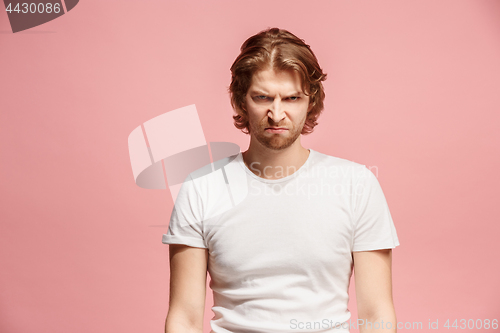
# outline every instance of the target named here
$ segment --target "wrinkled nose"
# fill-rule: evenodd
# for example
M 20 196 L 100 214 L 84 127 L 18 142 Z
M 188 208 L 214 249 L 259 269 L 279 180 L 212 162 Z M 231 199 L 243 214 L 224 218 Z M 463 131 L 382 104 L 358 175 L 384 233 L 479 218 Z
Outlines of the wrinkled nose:
M 283 109 L 283 105 L 282 104 L 281 99 L 275 98 L 273 102 L 268 111 L 268 117 L 272 119 L 274 123 L 278 123 L 285 117 L 285 113 Z

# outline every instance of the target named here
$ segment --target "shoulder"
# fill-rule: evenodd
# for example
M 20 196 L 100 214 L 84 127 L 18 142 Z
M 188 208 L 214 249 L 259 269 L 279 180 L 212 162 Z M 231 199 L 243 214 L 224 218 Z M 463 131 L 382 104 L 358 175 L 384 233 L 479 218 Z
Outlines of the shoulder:
M 221 201 L 227 201 L 232 202 L 228 196 L 238 194 L 245 188 L 246 182 L 245 170 L 241 167 L 239 159 L 241 154 L 236 154 L 215 161 L 195 170 L 190 173 L 186 179 L 190 184 L 187 188 L 196 193 L 200 200 L 210 206 L 220 204 Z
M 239 154 L 235 154 L 215 161 L 199 168 L 193 171 L 189 174 L 188 179 L 193 181 L 198 186 L 212 186 L 223 183 L 227 183 L 227 174 L 232 172 L 237 166 L 237 158 Z
M 192 185 L 188 187 L 195 192 L 200 204 L 203 206 L 203 221 L 219 216 L 244 200 L 248 192 L 246 174 L 239 162 L 240 154 L 236 154 L 218 160 L 194 171 L 190 173 L 189 180 Z

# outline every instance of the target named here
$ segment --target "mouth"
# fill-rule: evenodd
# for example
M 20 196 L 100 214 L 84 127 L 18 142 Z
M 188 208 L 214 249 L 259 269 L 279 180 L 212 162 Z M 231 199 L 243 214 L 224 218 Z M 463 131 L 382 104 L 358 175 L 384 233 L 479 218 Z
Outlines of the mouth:
M 280 127 L 269 127 L 265 129 L 265 131 L 273 133 L 281 133 L 287 131 L 288 129 Z

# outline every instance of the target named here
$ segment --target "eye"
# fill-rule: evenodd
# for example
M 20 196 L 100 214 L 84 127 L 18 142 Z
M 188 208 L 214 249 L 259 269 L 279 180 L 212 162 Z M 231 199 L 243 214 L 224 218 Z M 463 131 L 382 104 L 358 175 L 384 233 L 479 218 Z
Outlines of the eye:
M 258 102 L 263 102 L 268 100 L 268 97 L 264 95 L 258 95 L 254 97 L 254 100 Z
M 300 97 L 296 96 L 292 96 L 288 98 L 293 101 L 297 101 Z

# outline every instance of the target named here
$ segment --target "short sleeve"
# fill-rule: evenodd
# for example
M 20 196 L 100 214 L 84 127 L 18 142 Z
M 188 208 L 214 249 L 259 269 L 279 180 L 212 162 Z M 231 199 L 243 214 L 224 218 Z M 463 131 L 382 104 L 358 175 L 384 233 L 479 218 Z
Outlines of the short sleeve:
M 363 251 L 368 251 L 382 249 L 394 248 L 399 245 L 399 242 L 394 224 L 384 195 L 380 185 L 375 175 L 365 166 L 363 166 L 363 171 L 358 175 L 358 179 L 354 191 L 354 227 L 352 247 L 352 252 Z
M 170 219 L 167 234 L 163 234 L 162 239 L 162 243 L 167 244 L 182 244 L 194 247 L 203 248 L 207 248 L 203 235 L 202 218 L 203 214 L 201 198 L 196 190 L 194 182 L 190 174 L 181 186 L 174 205 Z

